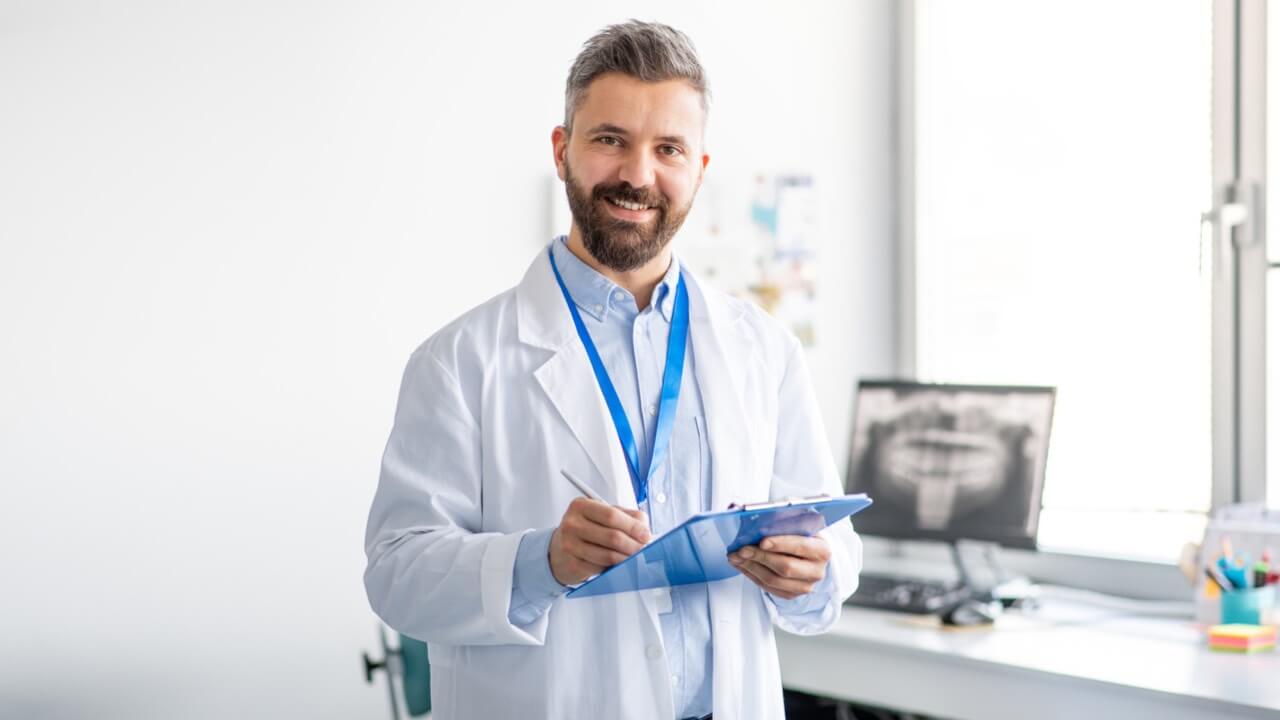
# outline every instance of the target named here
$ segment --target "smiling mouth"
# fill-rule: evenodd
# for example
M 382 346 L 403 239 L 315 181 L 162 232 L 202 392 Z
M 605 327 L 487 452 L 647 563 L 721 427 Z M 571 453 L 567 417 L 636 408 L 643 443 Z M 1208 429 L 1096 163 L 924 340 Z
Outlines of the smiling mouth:
M 638 212 L 653 209 L 652 206 L 618 199 L 608 198 L 607 201 L 611 204 L 617 207 L 634 212 Z

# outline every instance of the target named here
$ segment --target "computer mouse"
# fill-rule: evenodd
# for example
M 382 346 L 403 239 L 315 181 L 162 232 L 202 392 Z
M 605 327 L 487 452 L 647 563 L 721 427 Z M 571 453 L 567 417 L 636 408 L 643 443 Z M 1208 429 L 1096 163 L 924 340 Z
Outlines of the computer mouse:
M 944 611 L 941 615 L 941 621 L 944 626 L 951 626 L 955 627 L 966 626 L 989 625 L 994 624 L 995 620 L 1001 613 L 1002 607 L 999 602 L 987 602 L 976 600 L 965 600 Z

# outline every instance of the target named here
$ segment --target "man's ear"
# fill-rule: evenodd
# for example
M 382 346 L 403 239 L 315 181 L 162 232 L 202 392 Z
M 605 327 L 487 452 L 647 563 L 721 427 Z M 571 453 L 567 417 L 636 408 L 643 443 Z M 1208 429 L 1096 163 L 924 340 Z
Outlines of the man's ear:
M 701 157 L 701 166 L 699 169 L 697 182 L 695 191 L 701 188 L 701 186 L 705 177 L 705 171 L 710 159 L 709 154 L 703 154 Z
M 569 133 L 564 126 L 558 126 L 553 129 L 551 138 L 553 147 L 553 158 L 556 165 L 558 178 L 562 181 L 566 181 L 567 153 L 569 138 Z

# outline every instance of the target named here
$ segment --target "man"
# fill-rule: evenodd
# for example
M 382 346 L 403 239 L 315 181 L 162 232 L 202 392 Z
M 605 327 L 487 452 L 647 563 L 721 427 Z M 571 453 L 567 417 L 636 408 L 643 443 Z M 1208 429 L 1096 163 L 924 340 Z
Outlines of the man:
M 739 503 L 840 491 L 799 343 L 759 309 L 705 287 L 673 255 L 670 244 L 691 206 L 709 159 L 702 145 L 710 95 L 703 70 L 687 37 L 665 25 L 632 22 L 607 28 L 587 42 L 567 78 L 565 122 L 551 136 L 557 172 L 566 185 L 573 221 L 571 232 L 538 253 L 520 284 L 459 318 L 426 341 L 409 360 L 368 526 L 366 586 L 373 609 L 393 628 L 429 643 L 434 711 L 438 718 L 781 718 L 784 710 L 772 624 L 797 633 L 821 633 L 838 619 L 842 602 L 855 589 L 862 548 L 848 523 L 838 523 L 813 537 L 777 536 L 732 557 L 742 576 L 707 584 L 567 600 L 564 592 L 623 559 L 696 512 Z M 586 498 L 577 483 L 604 499 Z

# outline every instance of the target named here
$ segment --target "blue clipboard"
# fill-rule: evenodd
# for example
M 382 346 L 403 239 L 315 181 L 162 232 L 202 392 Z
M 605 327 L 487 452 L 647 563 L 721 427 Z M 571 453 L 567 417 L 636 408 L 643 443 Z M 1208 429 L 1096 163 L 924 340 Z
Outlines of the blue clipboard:
M 727 555 L 744 546 L 756 544 L 766 537 L 777 535 L 801 535 L 808 536 L 871 505 L 872 501 L 864 493 L 836 497 L 824 496 L 749 504 L 728 510 L 698 513 L 647 545 L 642 550 L 570 591 L 566 597 L 580 598 L 653 588 L 719 581 L 741 573 L 728 562 Z

